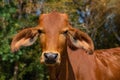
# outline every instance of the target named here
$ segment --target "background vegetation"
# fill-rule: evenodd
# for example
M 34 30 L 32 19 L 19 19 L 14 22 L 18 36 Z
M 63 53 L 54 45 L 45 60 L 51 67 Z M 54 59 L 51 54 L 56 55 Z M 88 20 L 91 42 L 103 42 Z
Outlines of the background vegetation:
M 54 10 L 61 12 L 67 13 L 69 16 L 70 23 L 75 27 L 76 27 L 84 31 L 90 35 L 94 42 L 95 46 L 96 49 L 107 48 L 116 47 L 120 46 L 120 5 L 120 1 L 118 0 L 0 0 L 0 80 L 48 80 L 49 76 L 47 75 L 47 71 L 43 64 L 42 66 L 39 61 L 40 54 L 41 50 L 40 48 L 39 41 L 38 41 L 32 46 L 28 47 L 24 47 L 14 54 L 10 52 L 10 44 L 12 39 L 14 35 L 22 29 L 29 27 L 33 27 L 37 25 L 38 20 L 39 16 L 43 13 L 48 13 Z

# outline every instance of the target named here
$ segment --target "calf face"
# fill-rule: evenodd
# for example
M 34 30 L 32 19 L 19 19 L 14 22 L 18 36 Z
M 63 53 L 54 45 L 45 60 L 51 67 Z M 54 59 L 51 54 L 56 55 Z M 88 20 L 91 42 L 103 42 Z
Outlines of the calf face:
M 60 64 L 61 60 L 61 57 L 65 55 L 63 54 L 67 54 L 67 46 L 69 46 L 71 50 L 76 50 L 80 48 L 84 49 L 87 53 L 92 53 L 94 49 L 93 43 L 90 37 L 85 33 L 78 30 L 79 29 L 72 28 L 68 21 L 68 18 L 66 14 L 64 14 L 56 12 L 52 12 L 52 13 L 40 15 L 42 16 L 39 19 L 39 23 L 37 27 L 25 29 L 20 32 L 14 37 L 12 42 L 11 47 L 12 52 L 14 52 L 18 50 L 21 46 L 29 46 L 33 44 L 37 38 L 38 36 L 40 39 L 40 44 L 42 49 L 41 62 L 41 63 L 50 64 Z

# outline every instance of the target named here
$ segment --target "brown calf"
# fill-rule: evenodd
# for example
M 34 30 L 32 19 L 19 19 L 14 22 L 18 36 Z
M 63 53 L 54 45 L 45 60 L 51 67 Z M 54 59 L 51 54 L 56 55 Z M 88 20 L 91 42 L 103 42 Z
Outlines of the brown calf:
M 28 28 L 23 30 L 16 35 L 13 39 L 12 43 L 11 44 L 11 48 L 12 52 L 18 51 L 21 46 L 29 46 L 33 44 L 37 39 L 39 36 L 40 40 L 40 44 L 42 49 L 42 55 L 40 59 L 41 63 L 43 63 L 48 67 L 50 78 L 50 80 L 120 80 L 120 48 L 116 48 L 103 50 L 98 50 L 94 51 L 94 46 L 92 41 L 90 37 L 85 33 L 79 30 L 74 28 L 69 24 L 68 20 L 68 16 L 65 14 L 60 13 L 56 12 L 51 12 L 53 13 L 46 14 L 42 14 L 40 18 L 39 19 L 39 23 L 36 27 L 32 28 Z

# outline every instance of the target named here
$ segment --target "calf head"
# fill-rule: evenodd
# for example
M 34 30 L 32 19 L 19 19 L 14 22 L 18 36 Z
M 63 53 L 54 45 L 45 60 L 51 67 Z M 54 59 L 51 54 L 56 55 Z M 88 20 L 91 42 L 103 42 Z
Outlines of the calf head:
M 32 28 L 28 28 L 23 30 L 16 35 L 13 39 L 11 44 L 11 48 L 12 52 L 18 51 L 21 46 L 29 46 L 31 45 L 36 41 L 39 36 L 40 40 L 40 44 L 42 49 L 41 62 L 47 64 L 60 64 L 61 60 L 61 56 L 62 56 L 67 53 L 67 46 L 69 46 L 71 50 L 76 50 L 80 48 L 84 49 L 87 53 L 92 54 L 92 53 L 94 49 L 93 43 L 90 37 L 85 33 L 79 30 L 74 28 L 69 24 L 68 20 L 68 16 L 65 14 L 60 13 L 56 12 L 51 12 L 53 13 L 46 14 L 42 14 L 39 19 L 39 23 L 37 27 Z

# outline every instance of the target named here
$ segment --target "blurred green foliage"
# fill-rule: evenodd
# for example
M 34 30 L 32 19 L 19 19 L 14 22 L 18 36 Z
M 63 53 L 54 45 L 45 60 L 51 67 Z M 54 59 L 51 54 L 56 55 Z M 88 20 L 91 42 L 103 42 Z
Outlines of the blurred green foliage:
M 39 60 L 40 54 L 40 50 L 41 50 L 38 44 L 40 44 L 37 42 L 32 46 L 28 48 L 22 49 L 15 53 L 11 53 L 10 49 L 10 45 L 12 38 L 18 31 L 19 30 L 27 27 L 31 27 L 36 25 L 37 23 L 37 17 L 39 17 L 32 14 L 27 14 L 25 17 L 25 14 L 21 13 L 18 14 L 17 12 L 19 8 L 18 9 L 18 5 L 17 1 L 2 0 L 4 1 L 0 1 L 0 80 L 16 80 L 15 77 L 17 76 L 17 80 L 42 80 L 46 78 L 44 70 L 43 65 L 40 64 Z M 14 74 L 15 70 L 15 67 L 18 67 L 17 75 L 16 75 Z M 10 2 L 5 2 L 5 1 L 9 1 Z
M 1 0 L 0 3 L 0 80 L 48 80 L 49 76 L 47 75 L 47 71 L 45 66 L 41 64 L 39 60 L 41 51 L 39 43 L 39 40 L 33 45 L 29 47 L 22 47 L 19 51 L 15 53 L 11 53 L 10 48 L 11 41 L 15 34 L 21 30 L 28 27 L 33 27 L 37 25 L 38 19 L 39 18 L 38 14 L 44 13 L 48 13 L 54 10 L 56 10 L 60 12 L 63 12 L 68 14 L 70 18 L 70 22 L 73 26 L 78 28 L 88 33 L 92 38 L 95 44 L 96 49 L 101 48 L 105 48 L 116 47 L 120 45 L 119 37 L 120 31 L 119 22 L 120 24 L 120 12 L 118 12 L 119 10 L 115 8 L 109 12 L 109 10 L 104 4 L 105 3 L 108 5 L 107 6 L 111 7 L 111 1 L 109 5 L 108 2 L 103 2 L 103 4 L 100 4 L 102 2 L 92 0 L 94 5 L 87 3 L 87 7 L 89 6 L 92 13 L 88 20 L 89 22 L 84 25 L 88 25 L 86 26 L 81 26 L 84 24 L 80 24 L 78 20 L 80 15 L 78 14 L 77 13 L 78 8 L 85 10 L 84 8 L 86 7 L 84 0 Z M 113 13 L 118 16 L 116 16 L 113 21 L 116 25 L 116 26 L 110 25 L 112 24 L 107 24 L 107 22 L 106 15 L 109 13 Z M 105 24 L 109 25 L 106 28 Z M 105 0 L 100 0 L 103 1 L 107 1 Z M 115 2 L 117 0 L 113 1 Z M 88 1 L 90 0 L 85 0 Z M 109 0 L 112 1 L 114 0 Z

